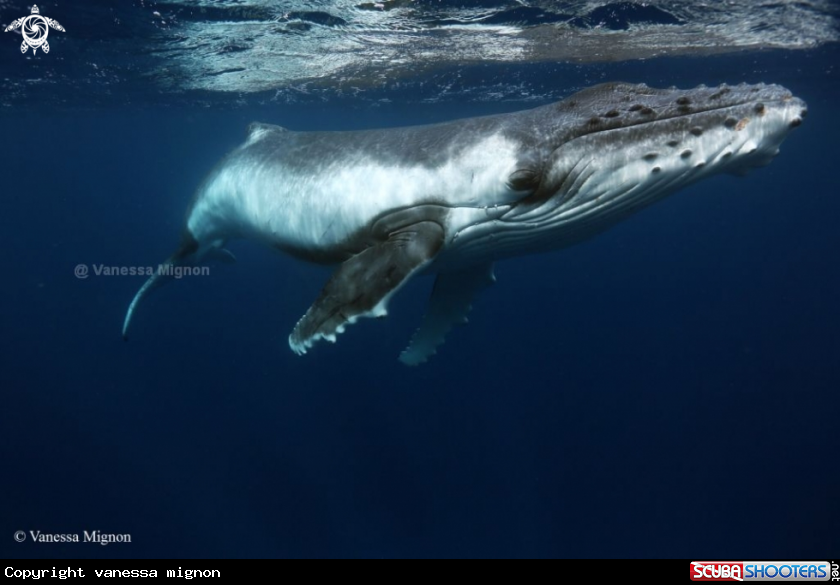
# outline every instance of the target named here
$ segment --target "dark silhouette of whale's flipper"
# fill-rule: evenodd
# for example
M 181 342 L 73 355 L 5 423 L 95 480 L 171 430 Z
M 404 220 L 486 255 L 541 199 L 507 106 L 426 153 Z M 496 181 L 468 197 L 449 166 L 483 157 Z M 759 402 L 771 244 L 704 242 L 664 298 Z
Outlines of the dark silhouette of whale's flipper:
M 472 308 L 471 304 L 474 297 L 482 290 L 495 282 L 492 262 L 457 271 L 441 272 L 437 277 L 426 314 L 420 327 L 413 336 L 410 345 L 400 354 L 400 361 L 407 365 L 418 365 L 423 363 L 436 353 L 436 348 L 443 343 L 447 334 L 455 325 L 467 323 L 467 315 Z
M 343 332 L 347 324 L 351 324 L 361 317 L 380 317 L 387 314 L 387 303 L 391 296 L 414 274 L 432 261 L 445 242 L 443 226 L 434 221 L 421 221 L 391 232 L 384 241 L 371 246 L 342 263 L 327 283 L 319 297 L 295 327 L 289 339 L 290 347 L 298 354 L 305 353 L 319 338 L 334 342 L 337 335 Z

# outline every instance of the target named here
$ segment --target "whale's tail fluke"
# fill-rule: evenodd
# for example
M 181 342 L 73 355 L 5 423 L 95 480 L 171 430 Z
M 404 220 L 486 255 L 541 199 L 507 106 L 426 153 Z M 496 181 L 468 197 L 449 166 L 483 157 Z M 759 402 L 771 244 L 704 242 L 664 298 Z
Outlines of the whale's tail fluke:
M 128 340 L 128 331 L 132 320 L 138 306 L 152 291 L 168 283 L 176 278 L 176 268 L 189 264 L 194 258 L 199 246 L 195 239 L 187 231 L 178 250 L 166 261 L 158 266 L 153 275 L 147 280 L 134 297 L 127 311 L 123 325 L 122 334 L 124 340 Z

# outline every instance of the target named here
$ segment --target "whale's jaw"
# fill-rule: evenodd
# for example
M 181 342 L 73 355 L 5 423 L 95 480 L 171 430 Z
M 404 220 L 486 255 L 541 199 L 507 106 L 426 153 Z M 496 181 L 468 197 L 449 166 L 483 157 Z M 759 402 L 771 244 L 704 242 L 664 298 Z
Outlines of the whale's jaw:
M 591 107 L 592 116 L 550 154 L 537 192 L 491 223 L 471 225 L 458 233 L 459 253 L 467 257 L 499 258 L 566 247 L 590 237 L 678 190 L 705 177 L 721 173 L 743 175 L 751 169 L 767 165 L 778 153 L 782 142 L 807 114 L 806 104 L 781 87 L 764 85 L 676 90 L 653 90 L 639 86 L 616 84 L 588 104 L 579 96 L 573 96 L 576 109 Z

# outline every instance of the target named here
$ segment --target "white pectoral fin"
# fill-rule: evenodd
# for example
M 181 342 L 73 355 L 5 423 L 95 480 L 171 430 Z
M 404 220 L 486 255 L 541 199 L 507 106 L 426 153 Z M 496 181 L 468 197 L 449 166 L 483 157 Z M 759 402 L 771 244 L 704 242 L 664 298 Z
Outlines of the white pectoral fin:
M 407 365 L 418 365 L 427 361 L 431 355 L 435 354 L 438 346 L 443 343 L 447 334 L 455 325 L 466 323 L 472 300 L 480 291 L 495 282 L 492 262 L 456 272 L 442 272 L 437 277 L 431 297 L 429 307 L 421 325 L 414 335 L 410 344 L 400 355 L 400 361 Z
M 428 264 L 443 245 L 443 228 L 437 223 L 430 221 L 422 221 L 392 232 L 387 239 L 369 247 L 344 262 L 331 277 L 317 299 L 298 323 L 289 338 L 289 346 L 297 354 L 305 354 L 319 339 L 335 342 L 337 334 L 342 333 L 347 325 L 355 323 L 360 317 L 381 317 L 387 313 L 387 303 L 391 296 L 414 274 Z

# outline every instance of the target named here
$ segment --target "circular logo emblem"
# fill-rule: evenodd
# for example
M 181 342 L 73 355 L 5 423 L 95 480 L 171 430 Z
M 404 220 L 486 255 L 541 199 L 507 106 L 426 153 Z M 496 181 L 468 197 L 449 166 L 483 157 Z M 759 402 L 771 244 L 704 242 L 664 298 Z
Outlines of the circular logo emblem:
M 47 39 L 49 28 L 45 18 L 39 15 L 30 15 L 24 19 L 21 29 L 24 39 L 30 47 L 34 49 L 40 47 Z

